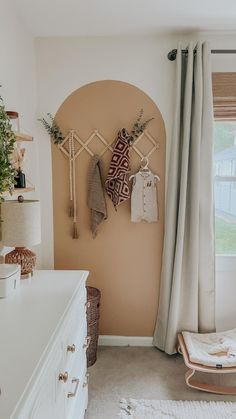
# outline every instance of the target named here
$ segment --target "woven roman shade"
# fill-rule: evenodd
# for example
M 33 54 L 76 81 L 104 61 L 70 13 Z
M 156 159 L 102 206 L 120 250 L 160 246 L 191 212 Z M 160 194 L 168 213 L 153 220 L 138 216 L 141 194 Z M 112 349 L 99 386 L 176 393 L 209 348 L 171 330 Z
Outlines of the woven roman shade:
M 213 96 L 214 116 L 216 120 L 236 120 L 236 72 L 220 73 L 216 72 L 212 74 Z

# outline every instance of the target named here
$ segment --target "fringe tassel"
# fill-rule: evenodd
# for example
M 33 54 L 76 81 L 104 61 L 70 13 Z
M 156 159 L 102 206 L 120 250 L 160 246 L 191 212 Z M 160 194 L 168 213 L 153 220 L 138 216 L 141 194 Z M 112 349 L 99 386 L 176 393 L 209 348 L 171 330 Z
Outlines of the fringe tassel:
M 79 236 L 76 223 L 74 221 L 73 226 L 73 239 L 78 239 L 79 237 Z

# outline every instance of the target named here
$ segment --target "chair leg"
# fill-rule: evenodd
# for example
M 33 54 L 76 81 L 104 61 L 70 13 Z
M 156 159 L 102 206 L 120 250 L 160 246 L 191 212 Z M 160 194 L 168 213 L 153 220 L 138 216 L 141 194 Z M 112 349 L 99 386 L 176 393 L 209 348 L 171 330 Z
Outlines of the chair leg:
M 224 386 L 219 386 L 212 384 L 210 384 L 202 383 L 192 378 L 194 375 L 196 371 L 191 369 L 190 369 L 186 372 L 185 376 L 186 384 L 190 387 L 202 391 L 219 394 L 232 395 L 236 395 L 236 387 Z

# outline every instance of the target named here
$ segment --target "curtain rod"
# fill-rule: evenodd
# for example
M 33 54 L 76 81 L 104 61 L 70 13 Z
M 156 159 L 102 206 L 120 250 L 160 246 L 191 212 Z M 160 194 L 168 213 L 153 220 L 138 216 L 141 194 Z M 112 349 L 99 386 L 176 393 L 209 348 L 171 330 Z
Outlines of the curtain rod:
M 211 50 L 211 53 L 214 54 L 236 54 L 236 50 L 228 50 L 214 49 L 216 50 Z M 176 58 L 177 53 L 177 49 L 172 49 L 168 54 L 168 58 L 170 61 L 174 61 Z M 188 54 L 188 49 L 184 49 L 180 51 L 183 53 L 181 54 Z M 194 51 L 196 51 L 195 49 Z

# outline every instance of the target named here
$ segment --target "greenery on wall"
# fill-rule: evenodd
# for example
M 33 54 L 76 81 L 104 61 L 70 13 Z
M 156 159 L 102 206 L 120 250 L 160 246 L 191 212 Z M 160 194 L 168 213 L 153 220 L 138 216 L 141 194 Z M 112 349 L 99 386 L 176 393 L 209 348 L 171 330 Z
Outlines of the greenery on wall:
M 44 118 L 45 117 L 37 119 L 42 123 L 42 124 L 45 129 L 55 144 L 61 144 L 64 139 L 65 138 L 62 133 L 60 129 L 53 116 L 49 113 L 47 113 L 48 119 Z M 131 130 L 130 141 L 130 145 L 132 145 L 139 136 L 143 133 L 150 121 L 152 121 L 154 118 L 147 119 L 146 121 L 142 121 L 144 111 L 141 109 L 139 113 L 139 115 L 133 126 Z
M 50 113 L 47 113 L 48 119 L 42 118 L 38 119 L 42 124 L 47 132 L 48 133 L 55 144 L 60 144 L 64 139 L 64 137 L 59 127 L 55 121 L 53 117 Z
M 2 97 L 0 95 L 0 202 L 3 201 L 3 194 L 6 192 L 12 193 L 14 186 L 15 170 L 12 166 L 11 161 L 11 156 L 14 150 L 16 139 L 14 132 L 13 132 L 9 116 L 6 113 L 5 108 Z
M 151 121 L 155 118 L 146 119 L 148 120 L 142 122 L 143 113 L 144 113 L 143 109 L 141 109 L 138 117 L 132 128 L 131 133 L 131 144 L 143 133 L 150 121 Z

